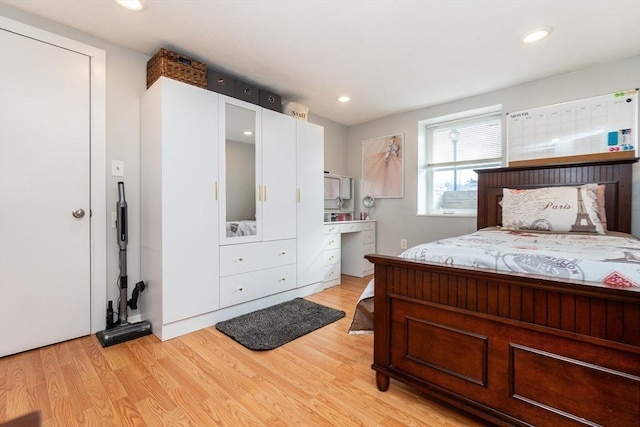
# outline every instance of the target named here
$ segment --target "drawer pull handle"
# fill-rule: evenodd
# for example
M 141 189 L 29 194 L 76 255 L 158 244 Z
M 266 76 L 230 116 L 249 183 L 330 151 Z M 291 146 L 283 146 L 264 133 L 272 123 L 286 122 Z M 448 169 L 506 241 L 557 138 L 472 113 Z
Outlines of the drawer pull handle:
M 279 280 L 282 282 L 286 281 L 286 279 L 287 278 L 283 277 Z
M 284 251 L 282 251 L 278 254 L 281 255 L 286 255 L 286 252 Z
M 243 257 L 238 257 L 237 261 L 238 260 L 240 262 L 244 261 L 243 260 Z
M 332 256 L 330 256 L 329 260 L 333 260 L 334 258 L 333 254 Z

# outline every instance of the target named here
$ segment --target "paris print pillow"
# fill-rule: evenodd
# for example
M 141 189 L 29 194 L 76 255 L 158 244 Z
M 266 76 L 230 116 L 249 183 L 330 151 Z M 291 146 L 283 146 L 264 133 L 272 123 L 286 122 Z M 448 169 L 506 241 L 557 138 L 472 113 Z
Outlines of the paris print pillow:
M 548 187 L 533 189 L 503 189 L 502 212 L 502 227 L 508 229 L 565 232 L 597 233 L 604 234 L 605 230 L 599 216 L 599 208 L 597 196 L 598 183 L 576 186 Z

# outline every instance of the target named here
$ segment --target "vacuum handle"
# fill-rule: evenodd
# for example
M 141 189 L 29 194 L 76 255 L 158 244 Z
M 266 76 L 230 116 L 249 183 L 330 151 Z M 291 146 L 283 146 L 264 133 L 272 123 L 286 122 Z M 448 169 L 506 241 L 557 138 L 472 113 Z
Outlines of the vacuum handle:
M 118 200 L 116 205 L 117 215 L 117 221 L 118 243 L 121 250 L 125 250 L 128 243 L 127 220 L 127 204 L 125 199 L 124 182 L 118 182 Z

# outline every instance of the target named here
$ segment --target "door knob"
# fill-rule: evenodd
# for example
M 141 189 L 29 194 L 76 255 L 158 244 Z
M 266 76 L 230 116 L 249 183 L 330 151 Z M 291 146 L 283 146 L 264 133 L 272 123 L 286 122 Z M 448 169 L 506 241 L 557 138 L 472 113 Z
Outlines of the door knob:
M 72 211 L 72 215 L 76 218 L 80 218 L 84 217 L 85 213 L 86 212 L 82 209 L 76 209 Z

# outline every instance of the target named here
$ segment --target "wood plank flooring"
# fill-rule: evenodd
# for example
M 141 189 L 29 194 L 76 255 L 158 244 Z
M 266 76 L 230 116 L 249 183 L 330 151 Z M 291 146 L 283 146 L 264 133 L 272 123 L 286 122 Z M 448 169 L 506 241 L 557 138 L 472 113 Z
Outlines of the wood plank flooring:
M 392 380 L 388 392 L 377 391 L 374 372 L 371 368 L 373 335 L 347 335 L 356 301 L 368 280 L 342 276 L 342 284 L 305 298 L 345 311 L 346 317 L 272 351 L 254 352 L 243 347 L 211 327 L 164 342 L 149 336 L 103 349 L 93 335 L 11 356 L 0 358 L 0 423 L 34 411 L 40 411 L 43 426 L 401 426 L 479 426 L 483 423 L 422 396 L 415 389 Z

